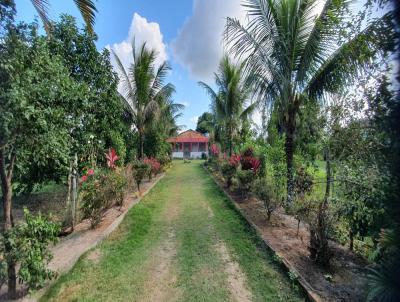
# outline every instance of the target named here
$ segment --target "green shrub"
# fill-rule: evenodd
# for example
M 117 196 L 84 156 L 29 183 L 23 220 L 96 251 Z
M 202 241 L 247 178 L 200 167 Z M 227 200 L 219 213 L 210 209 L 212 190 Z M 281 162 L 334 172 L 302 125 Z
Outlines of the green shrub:
M 232 165 L 227 162 L 223 164 L 222 163 L 221 170 L 222 174 L 226 180 L 227 182 L 227 187 L 229 188 L 232 184 L 232 180 L 236 173 L 236 169 L 237 170 L 236 166 Z
M 271 214 L 281 205 L 278 195 L 277 195 L 271 182 L 266 178 L 261 178 L 256 180 L 253 187 L 253 191 L 256 196 L 262 201 L 267 212 L 267 220 L 270 220 Z
M 52 258 L 52 254 L 49 250 L 49 245 L 57 242 L 60 231 L 60 225 L 53 222 L 48 218 L 39 214 L 35 216 L 31 215 L 27 209 L 24 209 L 24 215 L 25 221 L 17 225 L 10 230 L 0 235 L 0 246 L 1 268 L 1 279 L 7 280 L 7 263 L 13 263 L 19 267 L 17 274 L 18 281 L 27 285 L 29 289 L 36 289 L 42 287 L 45 281 L 54 278 L 57 274 L 47 269 L 47 265 Z
M 162 169 L 164 170 L 170 166 L 172 161 L 171 156 L 167 154 L 159 154 L 161 155 L 157 155 L 156 158 L 160 164 Z
M 243 197 L 247 196 L 247 195 L 250 190 L 255 177 L 254 173 L 250 170 L 238 170 L 236 174 L 236 178 L 237 178 L 239 184 L 239 188 L 241 192 Z
M 135 180 L 139 193 L 140 195 L 140 185 L 145 177 L 148 175 L 151 170 L 151 166 L 141 161 L 136 161 L 133 165 L 133 177 Z

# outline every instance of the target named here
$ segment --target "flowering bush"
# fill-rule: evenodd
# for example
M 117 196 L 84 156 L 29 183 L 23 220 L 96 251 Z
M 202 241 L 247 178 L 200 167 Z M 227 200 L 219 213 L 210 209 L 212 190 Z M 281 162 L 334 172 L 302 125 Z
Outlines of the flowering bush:
M 252 161 L 254 157 L 254 153 L 252 148 L 249 147 L 242 152 L 241 159 L 240 158 L 241 166 L 242 170 L 251 170 L 253 167 Z
M 89 175 L 89 170 L 84 182 L 83 182 L 80 190 L 81 208 L 83 214 L 83 218 L 89 218 L 93 227 L 95 227 L 101 220 L 104 210 L 115 204 L 121 206 L 123 202 L 126 185 L 125 177 L 116 170 L 101 170 L 95 173 L 94 172 Z
M 212 144 L 210 148 L 210 152 L 213 157 L 218 157 L 220 152 L 220 151 L 217 145 L 216 144 Z
M 240 161 L 242 170 L 250 170 L 254 173 L 252 174 L 256 174 L 259 172 L 261 165 L 261 161 L 255 157 L 254 158 L 254 153 L 252 148 L 248 147 L 250 148 L 245 149 L 240 158 Z
M 237 168 L 239 167 L 241 158 L 240 155 L 233 154 L 228 160 L 229 165 L 233 166 Z
M 150 180 L 151 180 L 153 174 L 155 176 L 160 173 L 161 169 L 161 167 L 160 163 L 157 159 L 153 158 L 145 158 L 143 161 L 144 163 L 149 165 L 150 167 L 148 175 Z
M 229 188 L 232 184 L 232 180 L 236 173 L 238 166 L 239 168 L 240 162 L 240 156 L 238 155 L 233 154 L 227 161 L 223 163 L 221 167 L 221 171 L 227 182 L 227 187 Z
M 142 161 L 136 161 L 133 165 L 133 177 L 135 180 L 140 195 L 140 185 L 145 177 L 145 176 L 149 174 L 149 171 L 151 171 L 151 166 L 148 164 Z

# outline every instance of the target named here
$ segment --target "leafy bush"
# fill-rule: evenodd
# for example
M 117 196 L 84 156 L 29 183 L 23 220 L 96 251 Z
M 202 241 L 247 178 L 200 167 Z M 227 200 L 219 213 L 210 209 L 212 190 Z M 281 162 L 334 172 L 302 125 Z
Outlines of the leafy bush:
M 239 184 L 239 188 L 241 192 L 243 197 L 244 197 L 247 195 L 251 188 L 251 186 L 254 180 L 254 173 L 250 170 L 238 170 L 236 174 L 236 178 L 237 178 Z
M 310 216 L 310 212 L 312 209 L 312 203 L 308 200 L 306 200 L 307 195 L 308 195 L 312 192 L 313 184 L 313 179 L 312 175 L 307 172 L 304 167 L 300 167 L 297 171 L 294 180 L 294 186 L 295 198 L 293 206 L 289 210 L 294 215 L 298 222 L 297 225 L 297 235 L 299 231 L 300 222 L 306 220 Z
M 207 155 L 204 151 L 201 155 L 201 159 L 206 160 L 207 159 Z
M 161 166 L 158 160 L 154 158 L 145 158 L 143 161 L 144 163 L 149 165 L 150 167 L 149 171 L 148 172 L 149 180 L 151 180 L 153 175 L 155 176 L 159 174 L 161 170 Z
M 234 166 L 233 166 L 226 162 L 222 165 L 221 170 L 222 174 L 226 180 L 228 189 L 230 186 L 231 188 L 232 182 L 232 180 L 236 173 L 237 168 Z
M 252 147 L 247 147 L 244 151 L 240 157 L 240 161 L 242 170 L 250 170 L 254 173 L 252 174 L 256 174 L 259 172 L 261 165 L 261 161 L 255 157 L 254 156 L 254 152 Z
M 164 169 L 168 167 L 171 163 L 171 157 L 167 154 L 159 154 L 161 155 L 157 155 L 156 158 L 160 164 L 162 169 Z
M 252 161 L 254 158 L 254 154 L 253 149 L 252 147 L 248 147 L 242 152 L 240 161 L 242 170 L 251 170 L 253 167 Z
M 256 196 L 262 201 L 267 212 L 267 220 L 270 220 L 271 215 L 280 205 L 279 197 L 277 195 L 271 182 L 266 178 L 261 178 L 257 180 L 256 180 L 253 187 L 253 191 Z
M 151 166 L 150 165 L 145 163 L 142 161 L 136 161 L 133 165 L 133 177 L 135 180 L 139 193 L 140 195 L 140 185 L 145 177 L 151 170 Z
M 227 181 L 227 187 L 229 188 L 232 184 L 232 180 L 235 175 L 240 163 L 240 156 L 233 154 L 228 160 L 227 162 L 223 163 L 221 167 L 221 171 L 224 177 Z
M 52 255 L 48 248 L 50 244 L 56 243 L 58 239 L 58 235 L 60 231 L 60 225 L 39 214 L 35 216 L 31 215 L 27 209 L 24 209 L 24 214 L 25 222 L 18 224 L 10 230 L 3 233 L 0 237 L 0 253 L 2 269 L 1 279 L 7 280 L 7 267 L 8 263 L 15 263 L 19 268 L 17 273 L 17 277 L 20 283 L 25 283 L 29 289 L 36 289 L 42 287 L 45 281 L 53 278 L 57 275 L 46 267 L 52 257 Z
M 123 202 L 126 185 L 126 181 L 124 175 L 115 170 L 100 170 L 91 175 L 86 175 L 82 178 L 83 182 L 80 190 L 81 208 L 83 214 L 83 218 L 89 218 L 93 227 L 95 227 L 101 220 L 104 210 L 115 204 L 121 206 Z

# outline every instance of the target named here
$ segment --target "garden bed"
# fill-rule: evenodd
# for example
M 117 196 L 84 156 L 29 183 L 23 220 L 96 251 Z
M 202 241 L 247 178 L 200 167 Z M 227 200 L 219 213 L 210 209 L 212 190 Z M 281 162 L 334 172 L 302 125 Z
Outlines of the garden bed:
M 66 236 L 61 238 L 60 242 L 55 246 L 51 250 L 53 257 L 48 267 L 59 275 L 64 273 L 71 269 L 78 259 L 86 252 L 100 243 L 104 239 L 114 230 L 119 226 L 128 210 L 138 203 L 165 174 L 162 174 L 149 181 L 144 182 L 141 187 L 141 193 L 140 197 L 137 191 L 131 192 L 127 195 L 121 207 L 117 206 L 112 207 L 106 210 L 100 222 L 95 229 L 92 228 L 89 219 L 85 219 L 75 226 L 74 232 Z M 46 287 L 37 292 L 31 297 L 23 297 L 27 292 L 23 286 L 19 285 L 18 291 L 21 298 L 19 301 L 34 301 L 38 300 L 52 282 L 49 282 Z M 7 287 L 4 285 L 0 292 L 0 301 L 4 299 Z
M 241 195 L 226 189 L 225 185 L 222 178 L 219 174 L 214 172 L 213 177 L 216 182 L 222 190 L 226 193 L 237 209 L 257 232 L 269 248 L 271 248 L 282 261 L 286 268 L 293 273 L 297 274 L 299 283 L 305 289 L 311 301 L 365 301 L 367 286 L 365 278 L 367 263 L 361 258 L 337 243 L 331 241 L 330 246 L 334 255 L 331 260 L 331 265 L 330 270 L 326 271 L 317 266 L 308 256 L 309 233 L 304 224 L 300 226 L 299 234 L 297 236 L 297 221 L 291 216 L 284 214 L 282 209 L 275 212 L 268 223 L 265 210 L 261 202 L 255 198 L 251 197 L 244 199 Z M 331 277 L 331 281 L 327 280 Z

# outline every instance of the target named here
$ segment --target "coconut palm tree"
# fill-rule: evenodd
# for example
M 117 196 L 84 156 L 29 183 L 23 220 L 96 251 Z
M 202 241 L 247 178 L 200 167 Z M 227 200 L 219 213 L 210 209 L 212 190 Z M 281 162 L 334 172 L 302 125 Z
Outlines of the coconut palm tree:
M 96 7 L 93 0 L 73 0 L 75 4 L 78 8 L 86 24 L 89 31 L 93 33 L 93 27 L 95 20 L 95 15 L 97 11 Z M 31 0 L 32 4 L 38 13 L 43 23 L 47 33 L 49 33 L 50 29 L 51 21 L 48 14 L 49 4 L 48 0 Z M 15 8 L 15 0 L 4 0 L 4 4 Z
M 132 43 L 133 53 L 133 60 L 128 69 L 125 68 L 117 54 L 113 52 L 116 62 L 120 72 L 120 79 L 122 86 L 122 98 L 131 114 L 133 123 L 138 133 L 138 158 L 141 159 L 144 155 L 143 149 L 145 132 L 146 128 L 160 112 L 160 105 L 171 97 L 175 90 L 174 86 L 169 83 L 164 85 L 165 78 L 170 68 L 167 62 L 162 63 L 157 69 L 155 65 L 156 55 L 156 51 L 152 49 L 148 49 L 145 42 L 136 51 L 135 44 L 135 39 Z
M 165 99 L 160 105 L 160 113 L 159 118 L 157 122 L 159 127 L 159 131 L 163 133 L 167 137 L 169 137 L 177 135 L 179 131 L 184 127 L 177 124 L 177 120 L 183 115 L 182 110 L 186 107 L 182 104 L 176 103 L 170 99 Z
M 228 152 L 231 156 L 233 152 L 233 140 L 241 125 L 255 109 L 256 102 L 246 106 L 250 99 L 251 85 L 250 77 L 244 77 L 244 64 L 235 64 L 225 55 L 220 62 L 218 73 L 215 73 L 215 82 L 218 88 L 218 92 L 215 92 L 210 86 L 203 82 L 199 82 L 199 85 L 204 88 L 212 99 L 212 103 L 211 107 L 214 112 L 214 115 L 216 119 L 217 128 L 220 126 L 225 133 L 228 141 Z M 218 132 L 219 128 L 215 131 Z
M 294 138 L 296 127 L 296 117 L 302 105 L 307 98 L 322 100 L 330 93 L 338 93 L 356 78 L 358 73 L 371 62 L 371 58 L 379 55 L 381 50 L 389 46 L 393 40 L 392 31 L 384 29 L 389 27 L 390 16 L 386 15 L 370 24 L 362 31 L 353 35 L 345 41 L 341 41 L 340 29 L 345 20 L 345 11 L 350 1 L 344 0 L 335 1 L 327 0 L 247 0 L 243 5 L 247 8 L 249 20 L 248 24 L 243 25 L 236 19 L 228 18 L 224 37 L 230 52 L 236 56 L 246 58 L 246 71 L 254 74 L 256 81 L 255 88 L 260 97 L 271 101 L 277 110 L 285 131 L 285 148 L 287 168 L 287 202 L 291 203 L 293 196 L 293 168 Z

